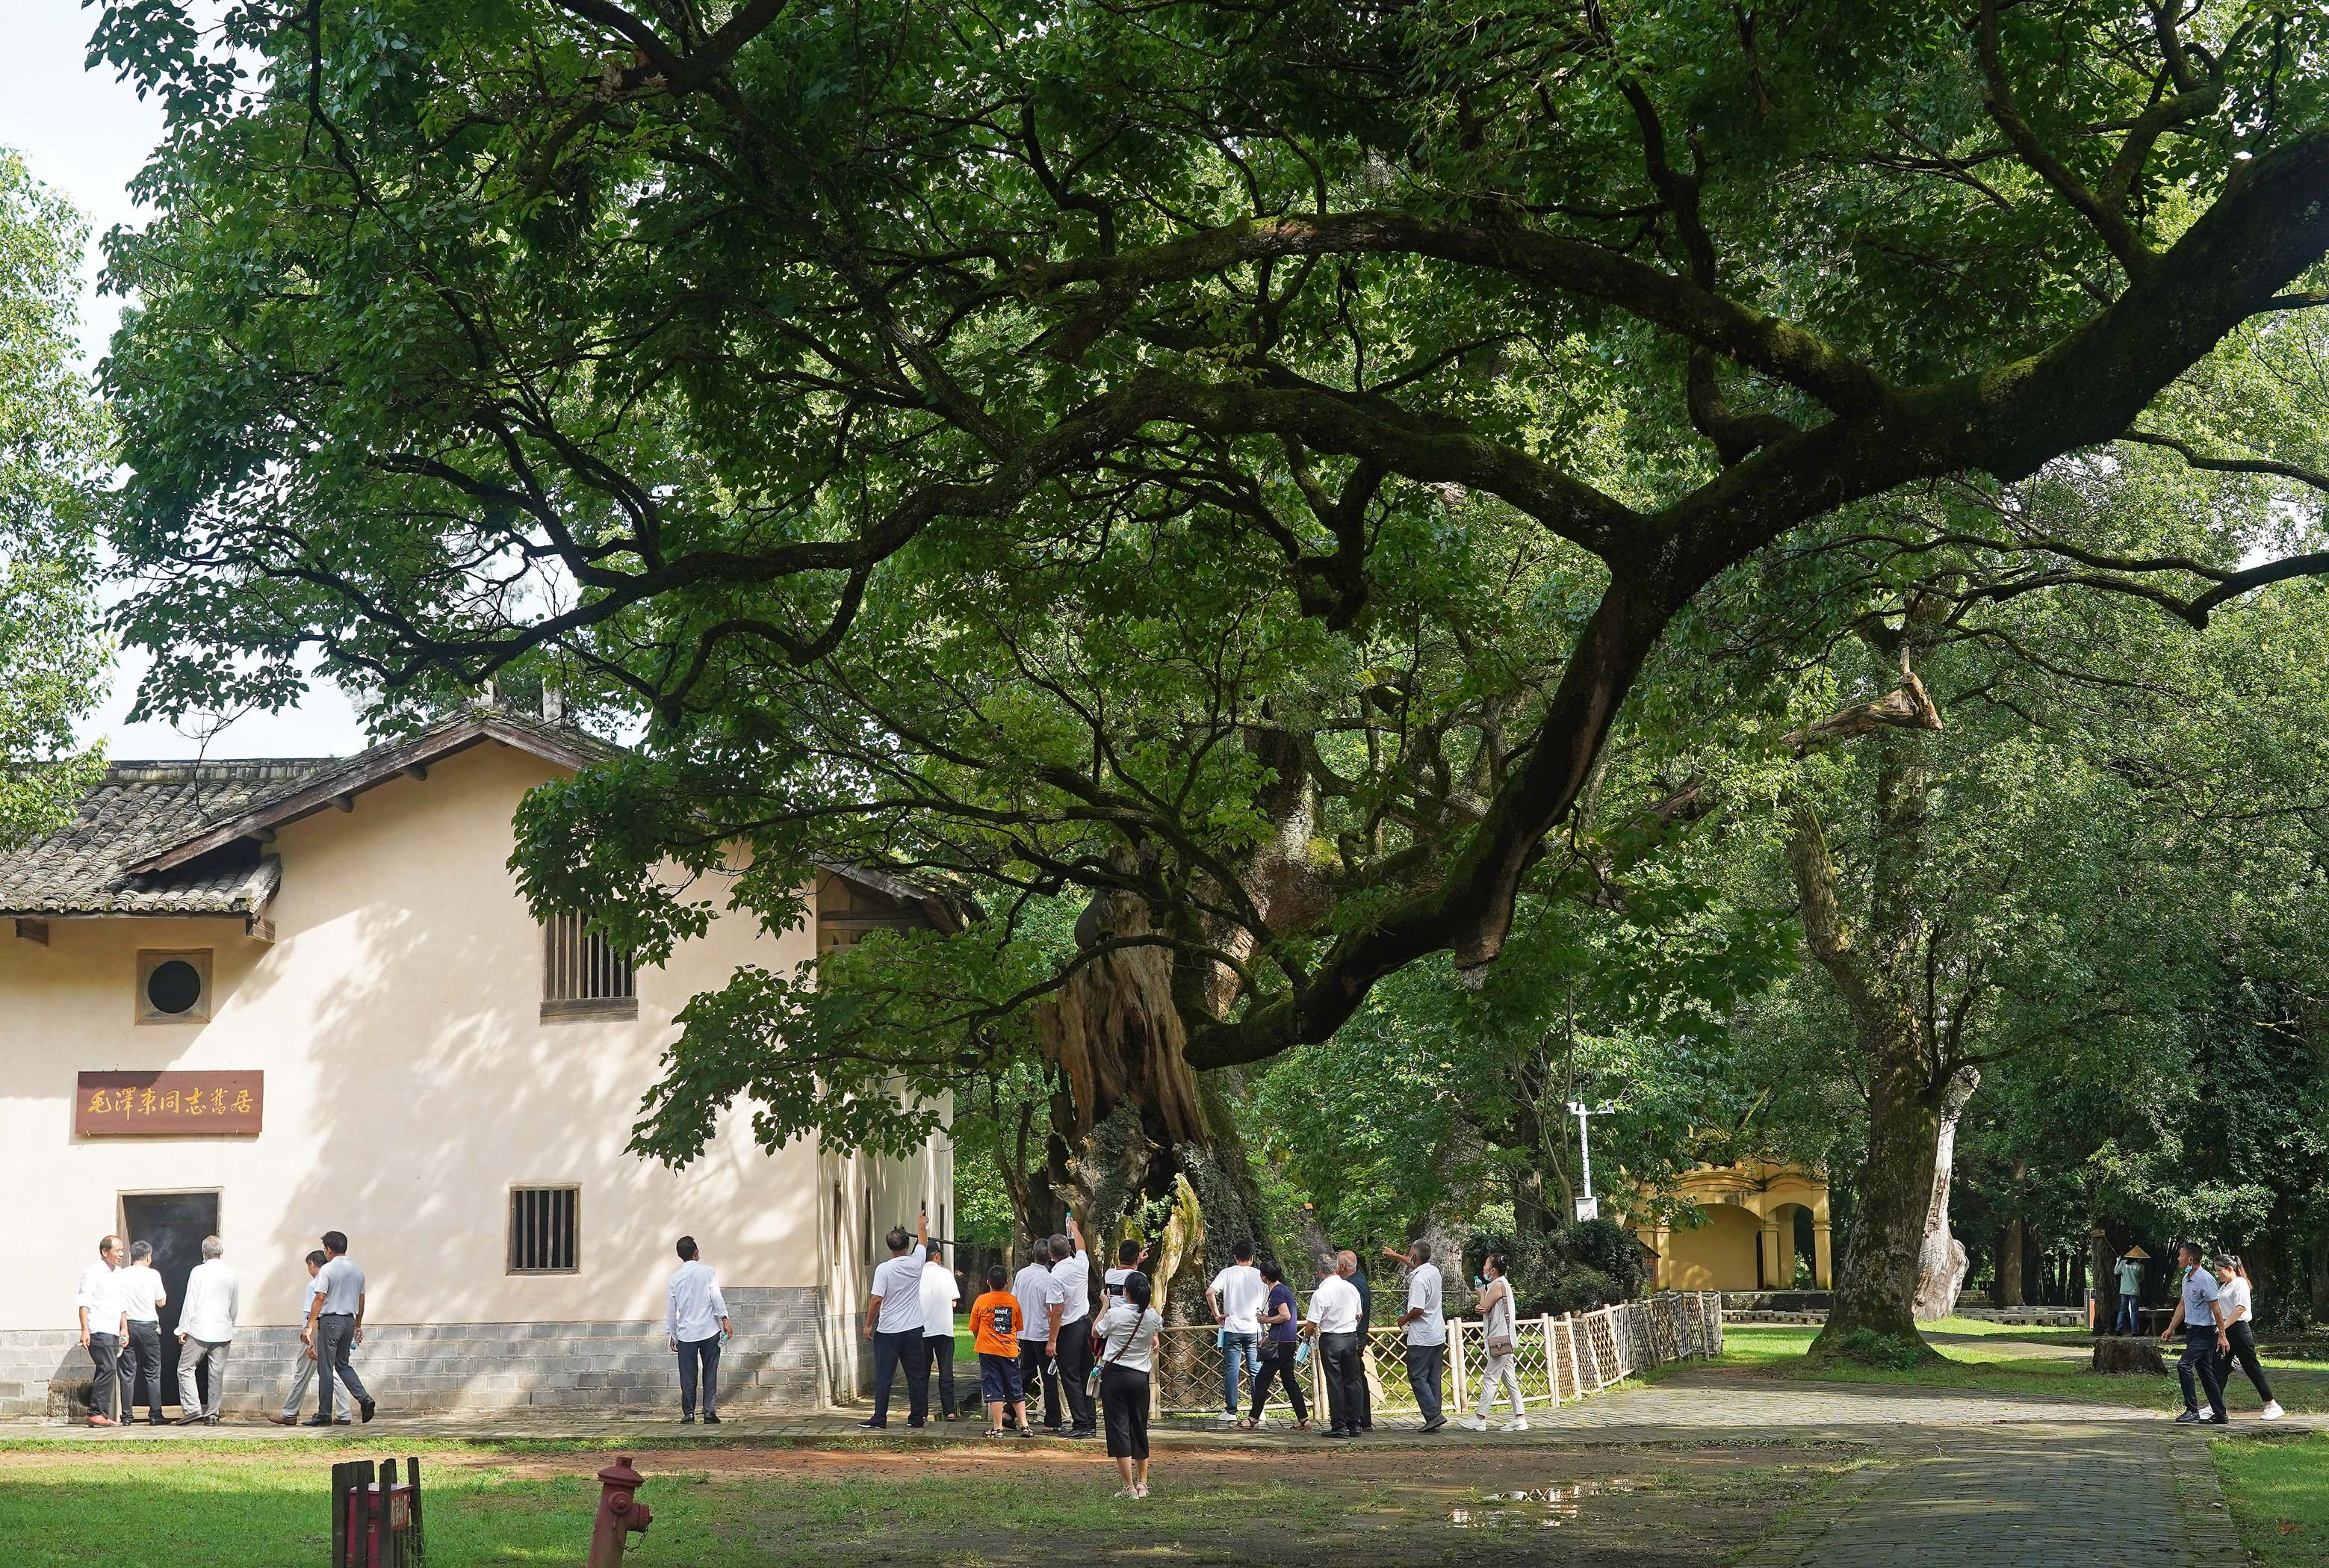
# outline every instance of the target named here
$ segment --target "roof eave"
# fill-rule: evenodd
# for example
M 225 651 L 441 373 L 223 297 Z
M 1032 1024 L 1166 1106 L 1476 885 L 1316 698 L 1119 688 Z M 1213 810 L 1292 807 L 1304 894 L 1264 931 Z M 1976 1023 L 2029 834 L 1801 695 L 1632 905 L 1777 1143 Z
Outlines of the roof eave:
M 165 872 L 239 840 L 303 817 L 448 756 L 491 740 L 576 771 L 603 760 L 601 753 L 579 737 L 570 741 L 531 727 L 499 721 L 495 715 L 481 712 L 404 741 L 377 747 L 354 760 L 362 765 L 329 773 L 313 782 L 179 840 L 125 869 L 137 875 Z

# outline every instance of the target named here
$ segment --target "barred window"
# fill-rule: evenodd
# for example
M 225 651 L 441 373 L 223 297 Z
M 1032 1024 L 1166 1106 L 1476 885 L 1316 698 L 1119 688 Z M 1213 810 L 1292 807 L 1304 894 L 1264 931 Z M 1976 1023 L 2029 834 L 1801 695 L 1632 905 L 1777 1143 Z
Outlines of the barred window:
M 573 1273 L 579 1270 L 579 1186 L 514 1186 L 510 1191 L 508 1272 L 512 1274 Z
M 629 959 L 580 914 L 560 914 L 543 923 L 544 954 L 542 1017 L 545 1022 L 593 1017 L 636 1017 L 636 1003 L 633 968 Z

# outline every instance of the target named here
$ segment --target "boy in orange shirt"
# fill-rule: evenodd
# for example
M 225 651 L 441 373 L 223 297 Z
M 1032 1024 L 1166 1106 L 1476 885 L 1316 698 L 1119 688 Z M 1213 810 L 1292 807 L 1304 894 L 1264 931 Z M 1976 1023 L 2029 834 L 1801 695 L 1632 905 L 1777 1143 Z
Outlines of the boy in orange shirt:
M 1020 1437 L 1032 1437 L 1027 1420 L 1021 1378 L 1018 1337 L 1020 1310 L 1017 1299 L 1006 1288 L 1010 1277 L 1001 1264 L 990 1268 L 985 1279 L 988 1289 L 974 1302 L 971 1315 L 979 1365 L 982 1393 L 989 1415 L 988 1438 L 1005 1436 L 1004 1416 L 1006 1409 Z

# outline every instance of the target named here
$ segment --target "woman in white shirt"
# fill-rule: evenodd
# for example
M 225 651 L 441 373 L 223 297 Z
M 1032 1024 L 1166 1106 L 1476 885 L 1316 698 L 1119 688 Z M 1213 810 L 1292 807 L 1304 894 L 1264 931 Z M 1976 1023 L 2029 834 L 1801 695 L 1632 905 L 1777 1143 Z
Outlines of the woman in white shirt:
M 1147 1431 L 1153 1349 L 1164 1322 L 1151 1305 L 1153 1287 L 1146 1274 L 1135 1271 L 1125 1277 L 1121 1297 L 1113 1299 L 1094 1329 L 1101 1341 L 1098 1366 L 1108 1452 L 1116 1462 L 1124 1484 L 1114 1496 L 1133 1499 L 1146 1497 L 1149 1456 Z
M 1477 1309 L 1484 1320 L 1487 1364 L 1483 1374 L 1476 1411 L 1460 1423 L 1469 1431 L 1487 1431 L 1487 1414 L 1500 1386 L 1508 1392 L 1514 1417 L 1499 1430 L 1513 1431 L 1528 1430 L 1523 1396 L 1517 1376 L 1514 1339 L 1515 1314 L 1513 1292 L 1506 1276 L 1507 1260 L 1504 1254 L 1490 1252 L 1484 1261 L 1485 1284 L 1478 1296 Z
M 2263 1403 L 2262 1417 L 2267 1420 L 2278 1419 L 2286 1412 L 2274 1398 L 2259 1361 L 2253 1332 L 2252 1286 L 2241 1260 L 2236 1254 L 2223 1253 L 2215 1260 L 2211 1270 L 2219 1284 L 2226 1311 L 2225 1333 L 2231 1360 L 2237 1361 L 2255 1386 Z

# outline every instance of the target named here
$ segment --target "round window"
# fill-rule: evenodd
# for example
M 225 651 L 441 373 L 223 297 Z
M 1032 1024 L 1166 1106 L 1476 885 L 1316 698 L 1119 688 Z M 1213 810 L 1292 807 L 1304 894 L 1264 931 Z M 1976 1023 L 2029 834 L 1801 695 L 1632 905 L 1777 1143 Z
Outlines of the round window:
M 202 979 L 199 970 L 185 959 L 171 959 L 157 964 L 148 975 L 146 989 L 148 1002 L 156 1012 L 174 1015 L 185 1014 L 202 999 Z

